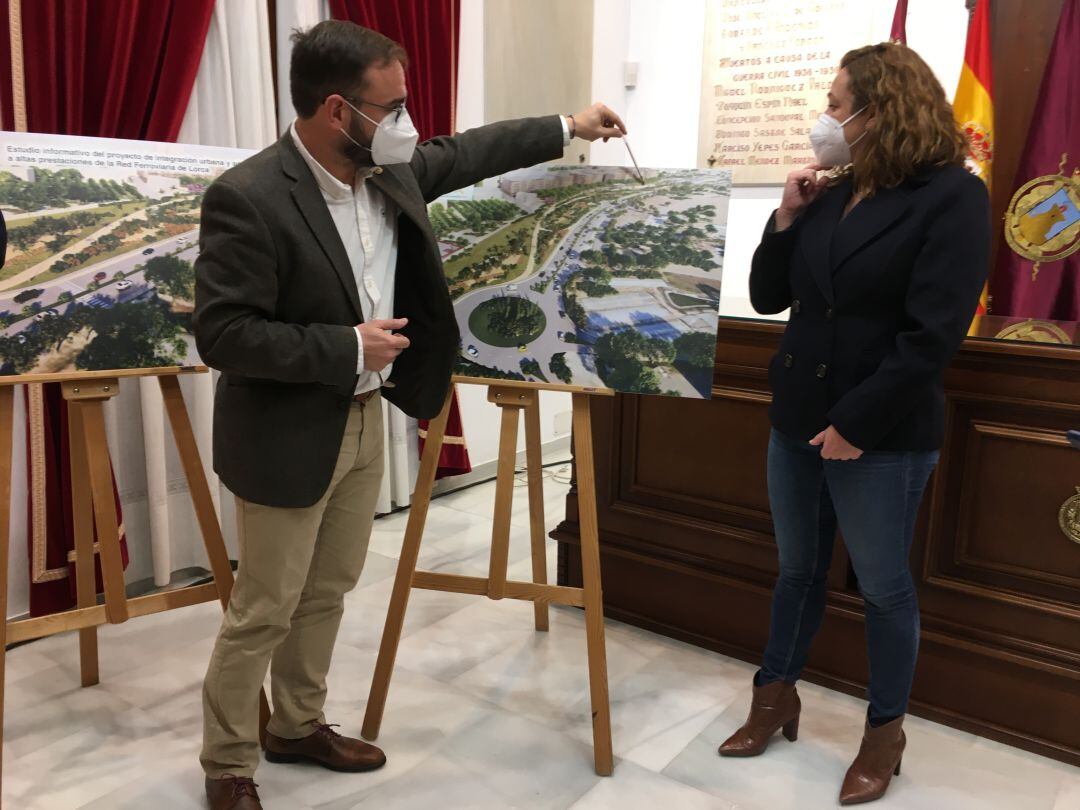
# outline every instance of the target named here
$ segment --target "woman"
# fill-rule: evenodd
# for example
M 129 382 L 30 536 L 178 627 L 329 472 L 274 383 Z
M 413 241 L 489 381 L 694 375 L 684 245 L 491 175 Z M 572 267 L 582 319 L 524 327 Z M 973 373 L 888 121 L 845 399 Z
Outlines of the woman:
M 847 773 L 839 796 L 843 805 L 881 798 L 900 766 L 905 740 L 902 730 L 917 656 L 920 617 L 908 557 L 921 497 L 937 460 L 944 429 L 943 372 L 965 336 L 987 274 L 990 242 L 989 202 L 985 185 L 963 168 L 967 147 L 940 84 L 916 52 L 892 43 L 865 47 L 846 54 L 828 95 L 828 107 L 810 133 L 818 164 L 791 174 L 752 262 L 750 297 L 757 312 L 771 314 L 790 308 L 790 321 L 768 372 L 773 395 L 767 477 L 781 572 L 773 596 L 770 638 L 754 684 L 749 720 L 719 748 L 724 757 L 762 754 L 776 730 L 796 740 L 801 706 L 795 687 L 825 610 L 827 573 L 836 530 L 841 529 L 863 597 L 870 673 L 868 714 L 860 751 Z

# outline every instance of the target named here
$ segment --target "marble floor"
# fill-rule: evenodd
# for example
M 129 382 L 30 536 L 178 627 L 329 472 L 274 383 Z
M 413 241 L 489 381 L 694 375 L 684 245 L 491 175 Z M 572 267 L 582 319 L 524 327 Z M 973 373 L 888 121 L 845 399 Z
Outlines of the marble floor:
M 865 703 L 812 685 L 800 686 L 804 707 L 798 743 L 777 739 L 763 758 L 723 761 L 714 753 L 719 742 L 743 721 L 753 666 L 615 622 L 606 623 L 616 769 L 613 777 L 599 778 L 593 773 L 583 617 L 577 610 L 553 608 L 550 633 L 535 633 L 530 604 L 416 590 L 412 597 L 381 736 L 390 763 L 374 774 L 344 775 L 305 766 L 263 764 L 256 776 L 267 810 L 350 810 L 354 808 L 550 808 L 644 810 L 779 810 L 835 807 L 840 780 L 858 744 Z M 10 810 L 187 810 L 204 807 L 197 756 L 201 726 L 200 685 L 218 623 L 218 608 L 211 603 L 101 629 L 101 685 L 80 689 L 76 638 L 68 634 L 17 647 L 8 656 L 3 805 Z M 1080 810 L 1080 770 L 920 719 L 910 717 L 903 773 L 877 808 L 911 810 Z M 363 581 L 350 596 L 330 678 L 329 719 L 358 734 L 407 515 L 397 514 L 378 520 Z M 438 499 L 431 507 L 421 566 L 431 569 L 486 575 L 494 484 L 485 484 Z M 521 490 L 513 514 L 511 577 L 529 577 L 527 507 Z M 549 527 L 561 516 L 567 470 L 549 468 L 546 498 Z M 554 545 L 549 543 L 549 564 L 554 570 Z

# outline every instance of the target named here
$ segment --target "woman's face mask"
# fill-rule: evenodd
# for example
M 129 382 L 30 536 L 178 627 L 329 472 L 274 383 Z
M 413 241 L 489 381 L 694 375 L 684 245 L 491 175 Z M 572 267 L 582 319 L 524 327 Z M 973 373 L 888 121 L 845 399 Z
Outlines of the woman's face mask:
M 847 142 L 843 128 L 851 121 L 865 111 L 865 106 L 841 122 L 826 113 L 822 113 L 810 132 L 809 136 L 818 164 L 827 167 L 841 167 L 852 163 L 851 147 L 857 144 L 866 134 L 866 130 L 851 145 Z

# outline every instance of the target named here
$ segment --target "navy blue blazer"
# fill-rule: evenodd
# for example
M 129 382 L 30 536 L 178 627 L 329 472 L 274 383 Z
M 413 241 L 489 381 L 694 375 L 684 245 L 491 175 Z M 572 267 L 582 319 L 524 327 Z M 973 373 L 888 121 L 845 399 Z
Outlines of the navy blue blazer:
M 750 302 L 759 313 L 774 314 L 790 307 L 790 316 L 779 351 L 768 366 L 773 397 L 770 416 L 774 428 L 788 436 L 807 441 L 831 424 L 852 445 L 864 451 L 926 451 L 940 448 L 944 432 L 943 373 L 965 337 L 988 273 L 990 252 L 989 196 L 983 182 L 958 165 L 926 171 L 894 189 L 882 190 L 858 204 L 840 221 L 853 189 L 849 180 L 828 189 L 785 231 L 777 233 L 771 219 L 751 264 Z

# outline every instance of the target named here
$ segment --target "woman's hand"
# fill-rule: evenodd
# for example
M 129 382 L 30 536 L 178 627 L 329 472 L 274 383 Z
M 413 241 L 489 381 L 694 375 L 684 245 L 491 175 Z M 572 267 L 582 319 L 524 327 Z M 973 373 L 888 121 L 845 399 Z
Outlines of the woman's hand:
M 827 167 L 815 164 L 790 173 L 785 182 L 780 205 L 776 212 L 775 224 L 777 232 L 788 229 L 799 214 L 816 199 L 825 188 L 828 182 L 828 176 L 817 174 Z
M 857 460 L 863 455 L 863 451 L 855 447 L 845 440 L 832 425 L 809 441 L 811 445 L 821 447 L 821 457 L 825 460 L 835 460 L 844 461 Z

